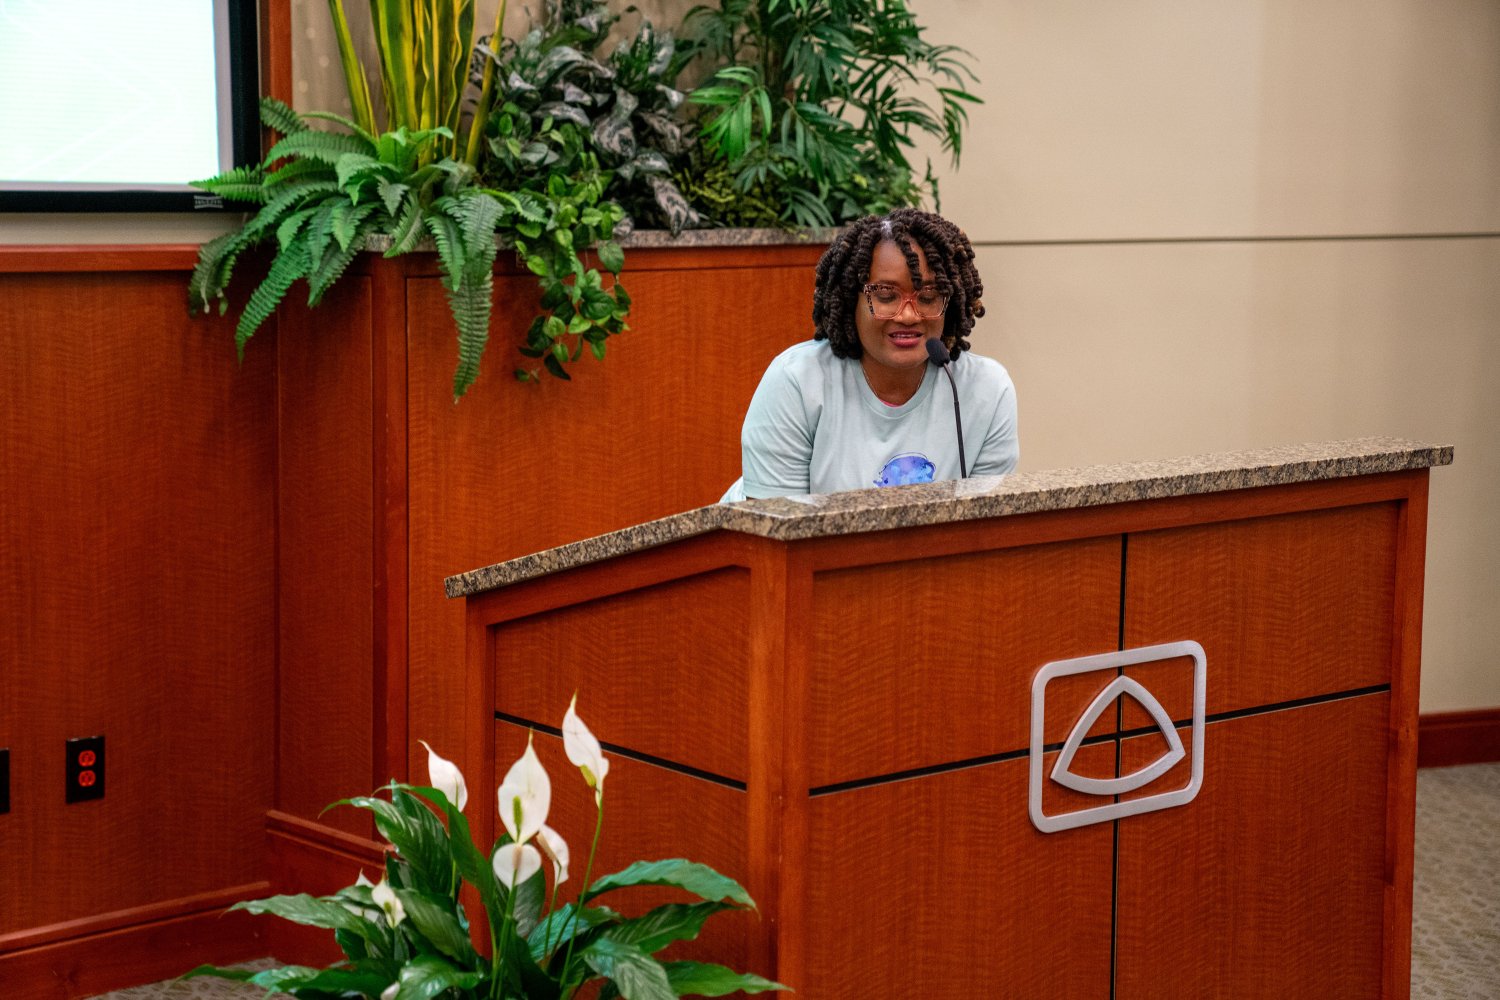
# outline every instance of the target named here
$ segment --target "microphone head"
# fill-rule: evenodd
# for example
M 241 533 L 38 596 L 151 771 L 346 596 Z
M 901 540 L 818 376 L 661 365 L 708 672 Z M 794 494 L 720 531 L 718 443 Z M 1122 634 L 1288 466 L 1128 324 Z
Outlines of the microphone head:
M 947 365 L 951 360 L 950 352 L 944 345 L 940 338 L 931 338 L 924 343 L 931 362 L 940 367 Z

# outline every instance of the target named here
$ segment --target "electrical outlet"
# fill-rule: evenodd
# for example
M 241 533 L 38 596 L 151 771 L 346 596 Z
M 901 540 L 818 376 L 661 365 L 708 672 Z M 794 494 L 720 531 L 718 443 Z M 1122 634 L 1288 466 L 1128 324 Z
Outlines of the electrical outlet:
M 10 752 L 8 748 L 0 749 L 0 814 L 8 813 L 10 809 Z
M 105 739 L 103 735 L 67 740 L 66 781 L 66 803 L 73 803 L 104 798 L 105 791 Z

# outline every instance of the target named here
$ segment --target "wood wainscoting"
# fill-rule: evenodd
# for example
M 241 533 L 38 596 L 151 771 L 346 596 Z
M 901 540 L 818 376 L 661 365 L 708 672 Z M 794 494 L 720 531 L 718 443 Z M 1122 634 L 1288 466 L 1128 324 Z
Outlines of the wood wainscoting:
M 1468 764 L 1500 762 L 1500 707 L 1483 709 L 1424 714 L 1419 719 L 1418 767 L 1440 767 Z

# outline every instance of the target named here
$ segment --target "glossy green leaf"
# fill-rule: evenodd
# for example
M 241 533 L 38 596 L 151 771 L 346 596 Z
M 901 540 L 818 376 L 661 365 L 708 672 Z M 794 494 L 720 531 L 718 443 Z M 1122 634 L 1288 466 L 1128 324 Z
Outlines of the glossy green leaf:
M 676 995 L 662 965 L 648 954 L 635 946 L 606 938 L 599 938 L 580 951 L 583 961 L 598 974 L 615 982 L 622 995 L 633 1000 L 675 1000 Z
M 752 974 L 738 973 L 724 966 L 708 963 L 684 961 L 665 963 L 664 967 L 673 992 L 679 996 L 697 996 L 720 997 L 738 992 L 759 993 L 774 990 L 788 990 L 787 986 Z
M 582 897 L 585 902 L 609 891 L 628 886 L 649 885 L 671 886 L 682 889 L 708 901 L 726 901 L 753 908 L 753 901 L 746 891 L 734 880 L 720 874 L 709 866 L 683 859 L 666 859 L 655 861 L 634 863 L 621 871 L 595 880 Z

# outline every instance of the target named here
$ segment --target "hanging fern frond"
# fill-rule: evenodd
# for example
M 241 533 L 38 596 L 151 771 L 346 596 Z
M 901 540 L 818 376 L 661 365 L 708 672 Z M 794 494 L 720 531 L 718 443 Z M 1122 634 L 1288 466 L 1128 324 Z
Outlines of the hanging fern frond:
M 361 205 L 345 203 L 335 206 L 331 220 L 331 232 L 341 250 L 359 249 L 361 242 L 358 238 L 366 227 L 365 220 L 379 207 L 376 203 L 371 202 Z
M 478 377 L 480 361 L 488 341 L 493 279 L 491 269 L 485 268 L 482 274 L 469 275 L 467 280 L 460 289 L 449 293 L 449 303 L 458 332 L 458 348 L 459 360 L 454 379 L 454 397 L 456 403 Z
M 266 277 L 251 295 L 241 315 L 236 328 L 235 339 L 237 357 L 242 363 L 245 344 L 259 327 L 272 313 L 295 281 L 305 275 L 307 270 L 307 257 L 305 247 L 299 243 L 294 243 L 276 256 Z
M 387 258 L 398 256 L 412 251 L 420 241 L 425 231 L 424 224 L 424 214 L 416 198 L 407 201 L 392 231 L 392 245 L 384 254 Z
M 279 226 L 285 215 L 308 201 L 316 200 L 319 196 L 337 192 L 337 183 L 331 180 L 294 183 L 280 193 L 247 222 L 244 233 L 255 242 L 262 238 L 275 226 Z
M 218 278 L 226 257 L 237 251 L 237 245 L 241 243 L 240 232 L 224 233 L 204 243 L 199 248 L 198 259 L 189 281 L 189 303 L 190 313 L 206 312 L 214 300 L 223 301 L 223 284 Z
M 465 255 L 461 230 L 454 221 L 440 211 L 433 211 L 425 214 L 424 221 L 435 242 L 444 276 L 443 283 L 450 292 L 456 293 L 463 288 Z
M 287 136 L 308 130 L 307 124 L 297 112 L 285 103 L 274 97 L 265 96 L 260 99 L 259 107 L 261 120 L 263 124 L 284 136 Z
M 276 232 L 276 238 L 279 248 L 284 250 L 288 246 L 296 239 L 309 219 L 318 212 L 318 206 L 313 206 L 290 213 L 278 226 Z
M 295 156 L 320 161 L 335 166 L 340 156 L 350 153 L 374 154 L 375 147 L 358 136 L 310 129 L 284 138 L 275 144 L 267 154 L 265 162 L 270 163 L 280 158 Z
M 211 178 L 191 182 L 193 186 L 198 187 L 233 201 L 256 202 L 263 202 L 267 199 L 263 188 L 265 177 L 264 167 L 257 165 L 249 165 L 234 168 Z
M 266 175 L 264 183 L 268 195 L 274 194 L 274 189 L 295 181 L 315 178 L 323 180 L 336 179 L 334 172 L 329 165 L 318 160 L 298 159 L 281 165 L 280 167 Z
M 309 289 L 308 306 L 313 307 L 318 305 L 327 289 L 333 285 L 361 250 L 361 240 L 353 240 L 346 246 L 332 246 L 322 260 L 311 269 L 308 278 Z

